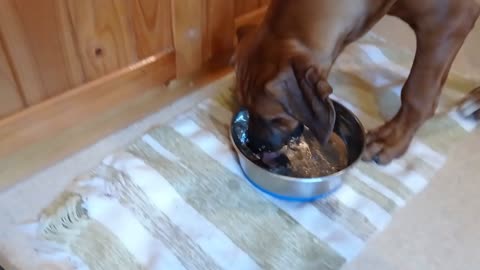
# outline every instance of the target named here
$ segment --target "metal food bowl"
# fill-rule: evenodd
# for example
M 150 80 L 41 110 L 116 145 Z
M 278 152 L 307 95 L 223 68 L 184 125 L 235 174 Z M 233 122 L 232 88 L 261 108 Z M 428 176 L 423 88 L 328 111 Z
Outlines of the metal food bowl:
M 248 136 L 247 138 L 249 116 L 247 110 L 242 109 L 233 116 L 230 131 L 230 136 L 234 147 L 237 153 L 240 165 L 248 180 L 257 188 L 263 192 L 280 199 L 292 201 L 299 201 L 304 202 L 317 200 L 325 197 L 331 194 L 341 186 L 345 176 L 353 165 L 359 161 L 364 150 L 365 146 L 365 131 L 363 126 L 359 120 L 352 112 L 336 101 L 332 101 L 336 112 L 336 120 L 334 128 L 334 133 L 339 136 L 346 148 L 346 166 L 342 169 L 331 174 L 319 177 L 294 177 L 274 172 L 263 166 L 260 159 L 248 146 Z

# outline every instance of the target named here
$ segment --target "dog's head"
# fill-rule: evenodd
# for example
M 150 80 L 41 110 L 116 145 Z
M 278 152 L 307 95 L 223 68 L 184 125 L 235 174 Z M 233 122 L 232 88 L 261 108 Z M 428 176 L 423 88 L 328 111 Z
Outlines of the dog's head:
M 235 56 L 236 79 L 236 92 L 240 105 L 248 109 L 250 117 L 248 132 L 250 147 L 255 151 L 276 151 L 286 144 L 290 138 L 301 134 L 303 126 L 307 126 L 321 143 L 325 143 L 329 138 L 333 130 L 335 119 L 335 112 L 329 96 L 332 90 L 321 72 L 312 64 L 312 60 L 297 53 L 293 53 L 288 47 L 278 43 L 274 40 L 264 37 L 265 33 L 257 33 L 252 26 L 241 30 L 237 33 L 239 40 Z

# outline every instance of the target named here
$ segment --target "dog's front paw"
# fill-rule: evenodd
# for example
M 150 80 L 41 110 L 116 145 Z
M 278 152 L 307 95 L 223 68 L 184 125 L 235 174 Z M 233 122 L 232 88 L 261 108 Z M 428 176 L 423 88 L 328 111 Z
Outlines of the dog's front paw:
M 413 137 L 413 131 L 406 125 L 402 124 L 402 122 L 397 120 L 393 120 L 380 127 L 367 133 L 366 140 L 366 148 L 362 158 L 365 161 L 373 161 L 380 165 L 384 165 L 388 164 L 395 159 L 401 157 L 408 149 Z
M 478 120 L 476 121 L 480 120 L 480 87 L 479 87 L 470 92 L 463 100 L 458 107 L 458 111 L 463 117 Z

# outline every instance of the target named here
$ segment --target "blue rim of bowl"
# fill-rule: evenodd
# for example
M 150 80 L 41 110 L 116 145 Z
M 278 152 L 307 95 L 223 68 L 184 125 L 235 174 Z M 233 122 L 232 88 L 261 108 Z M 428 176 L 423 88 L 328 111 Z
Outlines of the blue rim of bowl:
M 251 179 L 244 173 L 243 173 L 248 182 L 254 186 L 255 188 L 263 193 L 280 200 L 291 202 L 300 202 L 305 203 L 312 202 L 327 198 L 328 197 L 333 194 L 341 188 L 342 184 L 341 182 L 338 186 L 337 186 L 329 191 L 312 197 L 296 197 L 283 195 L 275 193 L 264 188 Z

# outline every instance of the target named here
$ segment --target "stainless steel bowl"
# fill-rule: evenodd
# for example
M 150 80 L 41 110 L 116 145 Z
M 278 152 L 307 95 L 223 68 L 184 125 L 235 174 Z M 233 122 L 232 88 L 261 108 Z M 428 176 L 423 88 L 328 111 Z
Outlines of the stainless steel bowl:
M 365 147 L 365 131 L 363 126 L 357 117 L 350 111 L 338 102 L 333 101 L 337 116 L 334 131 L 343 141 L 347 147 L 348 155 L 348 164 L 346 168 L 333 174 L 321 177 L 307 178 L 299 178 L 277 174 L 270 171 L 262 166 L 259 158 L 247 147 L 247 133 L 249 116 L 247 110 L 242 109 L 234 115 L 231 125 L 230 136 L 237 154 L 240 165 L 248 180 L 256 187 L 260 190 L 270 195 L 284 200 L 297 201 L 311 201 L 323 198 L 329 195 L 338 189 L 341 185 L 345 176 L 353 165 L 358 162 Z

